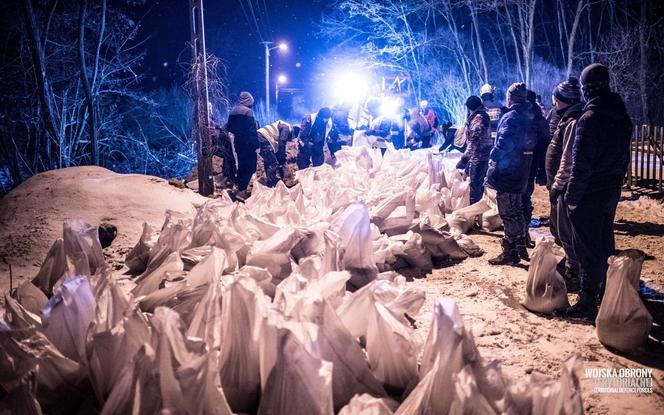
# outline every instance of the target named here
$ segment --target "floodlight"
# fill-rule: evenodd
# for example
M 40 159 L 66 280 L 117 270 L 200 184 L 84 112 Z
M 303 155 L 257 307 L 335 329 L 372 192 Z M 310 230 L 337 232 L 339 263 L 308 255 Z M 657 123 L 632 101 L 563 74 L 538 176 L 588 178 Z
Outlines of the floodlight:
M 369 82 L 365 76 L 359 73 L 351 72 L 345 72 L 335 76 L 332 86 L 336 95 L 336 98 L 342 102 L 352 103 L 356 103 L 366 96 L 368 92 Z
M 282 84 L 287 82 L 288 81 L 287 77 L 283 74 L 279 74 L 277 78 L 277 82 Z

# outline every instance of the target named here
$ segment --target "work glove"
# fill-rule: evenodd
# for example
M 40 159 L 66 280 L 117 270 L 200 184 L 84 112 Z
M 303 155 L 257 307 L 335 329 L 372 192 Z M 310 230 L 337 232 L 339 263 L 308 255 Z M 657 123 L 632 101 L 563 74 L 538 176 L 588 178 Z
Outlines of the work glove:
M 555 188 L 550 189 L 549 198 L 551 205 L 557 205 L 558 203 L 559 196 L 561 195 L 561 191 Z

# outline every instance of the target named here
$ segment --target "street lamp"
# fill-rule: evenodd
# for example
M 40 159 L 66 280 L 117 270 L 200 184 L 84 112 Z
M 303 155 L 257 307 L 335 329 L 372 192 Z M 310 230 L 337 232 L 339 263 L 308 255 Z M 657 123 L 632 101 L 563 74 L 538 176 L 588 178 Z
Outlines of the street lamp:
M 288 79 L 287 78 L 284 74 L 280 74 L 277 78 L 277 82 L 275 84 L 275 106 L 277 113 L 278 111 L 278 103 L 279 89 L 279 85 L 287 83 Z
M 288 45 L 284 42 L 279 43 L 277 46 L 269 46 L 275 43 L 273 42 L 265 41 L 260 43 L 264 45 L 265 51 L 265 87 L 266 107 L 266 111 L 268 115 L 270 112 L 270 98 L 269 71 L 269 67 L 270 51 L 277 49 L 281 51 L 285 51 L 288 49 Z

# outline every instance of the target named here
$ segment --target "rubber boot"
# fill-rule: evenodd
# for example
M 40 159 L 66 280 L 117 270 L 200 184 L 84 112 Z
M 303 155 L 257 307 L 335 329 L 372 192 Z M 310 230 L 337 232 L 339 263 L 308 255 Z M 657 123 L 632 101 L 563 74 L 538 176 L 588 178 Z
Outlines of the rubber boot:
M 577 303 L 566 309 L 563 314 L 563 317 L 571 319 L 585 320 L 594 322 L 598 314 L 597 297 L 593 294 L 586 294 L 581 292 Z
M 491 265 L 517 265 L 520 261 L 519 256 L 515 244 L 503 239 L 501 243 L 502 247 L 502 253 L 496 257 L 488 260 Z
M 566 285 L 566 289 L 568 293 L 578 293 L 581 288 L 580 279 L 577 272 L 576 272 L 571 268 L 566 268 L 563 277 L 565 281 Z
M 518 239 L 516 243 L 516 247 L 515 247 L 519 258 L 528 261 L 530 260 L 529 255 L 527 249 L 526 239 L 527 238 L 523 237 Z
M 535 247 L 535 243 L 531 238 L 529 232 L 526 232 L 525 241 L 526 247 L 531 249 Z

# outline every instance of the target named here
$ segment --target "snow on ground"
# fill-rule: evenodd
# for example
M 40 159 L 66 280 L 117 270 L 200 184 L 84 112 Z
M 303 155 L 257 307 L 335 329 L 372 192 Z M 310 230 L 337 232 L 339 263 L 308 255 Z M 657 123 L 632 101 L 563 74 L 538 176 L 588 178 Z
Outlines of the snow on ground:
M 499 358 L 506 372 L 514 378 L 523 377 L 535 370 L 557 378 L 561 361 L 576 351 L 583 356 L 586 367 L 654 367 L 653 383 L 654 393 L 646 395 L 593 394 L 593 380 L 581 376 L 585 410 L 589 413 L 662 413 L 664 409 L 664 347 L 652 341 L 642 353 L 627 357 L 611 353 L 599 343 L 591 325 L 576 324 L 530 313 L 518 304 L 525 298 L 526 268 L 488 266 L 486 259 L 498 253 L 501 232 L 471 234 L 472 239 L 488 252 L 480 258 L 469 258 L 457 264 L 435 270 L 424 278 L 416 278 L 410 283 L 427 292 L 427 301 L 416 322 L 423 335 L 428 331 L 434 300 L 443 296 L 456 299 L 465 320 L 471 326 L 482 356 Z M 109 221 L 118 227 L 118 238 L 104 252 L 109 263 L 120 268 L 126 254 L 139 238 L 142 222 L 148 222 L 158 229 L 162 223 L 166 209 L 193 212 L 193 206 L 205 200 L 191 191 L 171 187 L 162 179 L 140 175 L 119 175 L 98 167 L 80 167 L 39 174 L 23 184 L 0 200 L 0 257 L 12 264 L 15 284 L 35 276 L 50 246 L 62 234 L 62 222 L 67 219 L 80 218 L 94 225 Z M 617 249 L 639 248 L 654 258 L 644 263 L 642 278 L 661 291 L 664 285 L 664 211 L 659 201 L 642 200 L 620 202 L 616 222 Z M 544 189 L 538 188 L 535 194 L 536 215 L 547 214 L 547 199 Z M 0 262 L 0 292 L 4 295 L 9 285 L 8 267 Z M 533 234 L 547 231 L 539 228 Z

